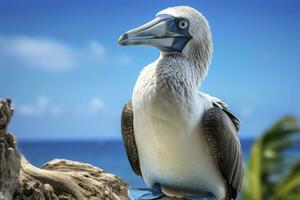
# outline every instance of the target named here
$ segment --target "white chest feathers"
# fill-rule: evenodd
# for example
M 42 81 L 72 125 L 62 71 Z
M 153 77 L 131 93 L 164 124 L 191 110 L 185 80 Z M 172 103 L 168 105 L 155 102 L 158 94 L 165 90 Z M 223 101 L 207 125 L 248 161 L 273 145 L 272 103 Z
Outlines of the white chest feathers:
M 192 83 L 186 82 L 184 75 L 173 71 L 168 71 L 168 67 L 161 71 L 154 67 L 155 63 L 145 68 L 139 77 L 135 87 L 132 99 L 134 116 L 134 133 L 139 155 L 139 161 L 144 181 L 148 186 L 152 186 L 157 183 L 163 186 L 166 190 L 175 189 L 183 194 L 195 194 L 205 192 L 211 192 L 219 199 L 225 198 L 225 187 L 223 178 L 214 163 L 211 156 L 203 134 L 202 135 L 201 119 L 205 111 L 212 107 L 211 103 L 203 96 L 197 92 L 197 88 L 192 87 Z

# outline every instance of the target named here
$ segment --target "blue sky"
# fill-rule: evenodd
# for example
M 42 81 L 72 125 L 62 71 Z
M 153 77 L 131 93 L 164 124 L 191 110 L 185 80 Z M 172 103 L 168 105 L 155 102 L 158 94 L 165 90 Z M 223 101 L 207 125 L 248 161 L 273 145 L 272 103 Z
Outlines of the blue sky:
M 125 1 L 79 1 L 75 0 L 63 1 L 46 0 L 9 1 L 3 0 L 0 5 L 0 97 L 9 97 L 13 99 L 16 113 L 10 127 L 20 140 L 52 140 L 75 139 L 87 140 L 114 139 L 120 138 L 120 113 L 125 102 L 130 99 L 133 87 L 140 70 L 147 64 L 153 61 L 159 54 L 159 50 L 148 47 L 119 47 L 116 42 L 122 33 L 152 19 L 157 12 L 170 6 L 181 5 L 190 5 L 203 13 L 210 23 L 213 35 L 214 49 L 213 60 L 208 77 L 204 80 L 201 90 L 224 100 L 242 121 L 240 136 L 244 138 L 255 137 L 283 115 L 290 114 L 300 117 L 299 90 L 300 64 L 299 60 L 300 46 L 300 26 L 299 1 L 222 1 L 205 0 L 201 1 Z

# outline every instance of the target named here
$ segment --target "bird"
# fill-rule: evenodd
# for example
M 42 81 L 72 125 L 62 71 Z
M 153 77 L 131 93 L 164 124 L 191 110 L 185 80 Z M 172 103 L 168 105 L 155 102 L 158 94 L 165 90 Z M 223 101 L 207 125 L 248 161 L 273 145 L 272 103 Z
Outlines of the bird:
M 160 56 L 152 63 L 143 68 L 139 75 L 134 87 L 131 99 L 124 106 L 121 117 L 121 130 L 123 140 L 129 161 L 133 170 L 137 175 L 142 177 L 148 187 L 160 186 L 162 192 L 168 196 L 180 198 L 188 196 L 199 196 L 205 194 L 211 194 L 218 200 L 229 200 L 236 199 L 241 188 L 243 176 L 243 158 L 241 146 L 238 136 L 240 121 L 229 109 L 227 104 L 220 100 L 201 91 L 201 84 L 206 76 L 211 62 L 213 47 L 211 30 L 207 19 L 197 10 L 188 6 L 177 6 L 167 8 L 157 13 L 153 20 L 141 26 L 126 32 L 119 37 L 118 43 L 123 46 L 138 45 L 154 46 L 160 50 Z

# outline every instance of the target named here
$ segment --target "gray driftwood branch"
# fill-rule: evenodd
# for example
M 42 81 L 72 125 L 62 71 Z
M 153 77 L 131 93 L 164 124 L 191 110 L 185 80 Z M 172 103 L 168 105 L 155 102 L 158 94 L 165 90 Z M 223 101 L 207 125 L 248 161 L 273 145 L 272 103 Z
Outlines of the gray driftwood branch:
M 18 150 L 16 146 L 16 141 L 12 134 L 8 133 L 7 130 L 8 125 L 13 115 L 13 110 L 11 106 L 11 101 L 7 99 L 0 99 L 0 200 L 99 200 L 103 199 L 112 200 L 123 200 L 128 199 L 127 194 L 127 184 L 117 177 L 89 164 L 66 160 L 53 160 L 45 164 L 42 169 L 35 167 L 29 163 L 26 159 Z

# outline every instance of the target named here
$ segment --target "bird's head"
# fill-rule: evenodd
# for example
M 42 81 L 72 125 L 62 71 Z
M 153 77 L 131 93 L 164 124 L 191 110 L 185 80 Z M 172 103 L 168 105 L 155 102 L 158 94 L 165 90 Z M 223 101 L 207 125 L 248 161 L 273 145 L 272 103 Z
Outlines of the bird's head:
M 163 55 L 176 53 L 184 56 L 196 65 L 196 66 L 201 68 L 201 78 L 206 74 L 208 66 L 210 62 L 212 53 L 212 42 L 210 28 L 206 18 L 199 12 L 193 8 L 186 6 L 177 6 L 165 9 L 159 12 L 153 20 L 141 26 L 124 33 L 119 39 L 118 43 L 123 46 L 132 45 L 145 45 L 158 47 L 161 51 Z

